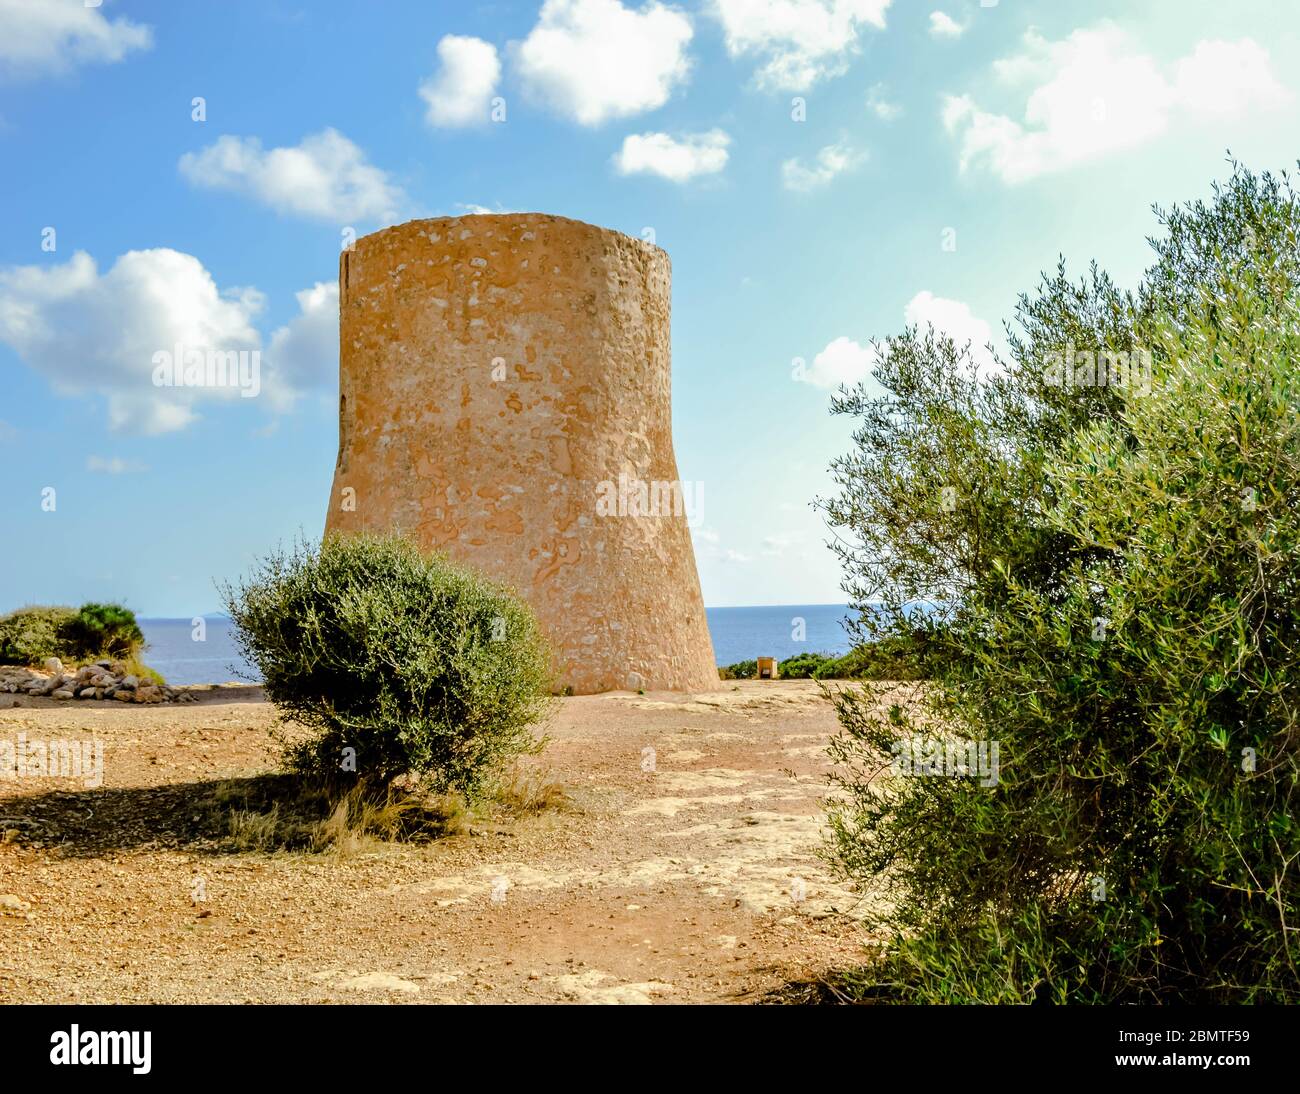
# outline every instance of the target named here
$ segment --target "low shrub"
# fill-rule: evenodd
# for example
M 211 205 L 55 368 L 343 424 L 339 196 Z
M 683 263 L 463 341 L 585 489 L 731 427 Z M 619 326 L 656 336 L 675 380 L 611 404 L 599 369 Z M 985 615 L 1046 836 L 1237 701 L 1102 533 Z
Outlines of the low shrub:
M 825 665 L 834 660 L 830 655 L 812 652 L 806 652 L 779 662 L 778 674 L 781 678 L 796 679 L 811 679 L 818 670 L 822 669 Z
M 926 646 L 921 636 L 912 636 L 889 636 L 876 641 L 862 643 L 843 655 L 836 656 L 818 652 L 804 652 L 779 662 L 778 678 L 832 680 L 845 679 L 914 680 L 925 676 Z M 757 671 L 756 659 L 718 668 L 721 680 L 742 680 L 755 678 Z
M 400 537 L 329 537 L 318 547 L 305 545 L 272 554 L 248 582 L 222 589 L 242 654 L 258 669 L 267 695 L 285 719 L 308 729 L 307 736 L 285 741 L 285 759 L 292 769 L 351 783 L 363 778 L 377 786 L 407 774 L 438 791 L 457 790 L 473 801 L 513 758 L 539 748 L 532 729 L 550 709 L 550 655 L 531 610 L 512 593 Z
M 86 603 L 79 609 L 63 606 L 35 606 L 18 609 L 0 618 L 0 664 L 39 666 L 48 658 L 56 657 L 70 664 L 106 657 L 128 660 L 134 659 L 144 646 L 144 638 L 132 611 L 118 604 Z
M 720 667 L 719 671 L 720 679 L 726 680 L 745 679 L 752 679 L 756 675 L 757 667 L 756 659 L 739 662 L 730 666 Z
M 132 611 L 118 604 L 86 603 L 63 626 L 64 643 L 70 657 L 75 660 L 99 657 L 111 657 L 117 659 L 133 657 L 144 645 L 144 637 Z
M 28 666 L 40 665 L 47 658 L 64 656 L 67 652 L 64 629 L 76 613 L 72 608 L 64 606 L 30 606 L 13 611 L 0 618 L 0 664 Z

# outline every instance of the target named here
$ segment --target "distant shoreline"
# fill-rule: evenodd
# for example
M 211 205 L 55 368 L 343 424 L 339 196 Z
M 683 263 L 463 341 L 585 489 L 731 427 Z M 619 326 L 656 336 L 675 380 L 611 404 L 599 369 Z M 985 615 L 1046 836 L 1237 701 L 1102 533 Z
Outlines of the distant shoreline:
M 851 613 L 847 604 L 787 604 L 783 605 L 747 605 L 706 607 L 706 614 L 717 666 L 722 667 L 768 655 L 783 660 L 801 653 L 844 654 L 853 645 L 841 622 Z M 143 660 L 175 686 L 205 685 L 243 679 L 239 672 L 257 673 L 239 657 L 230 617 L 221 612 L 189 617 L 137 616 L 146 639 Z M 194 637 L 201 629 L 202 641 Z

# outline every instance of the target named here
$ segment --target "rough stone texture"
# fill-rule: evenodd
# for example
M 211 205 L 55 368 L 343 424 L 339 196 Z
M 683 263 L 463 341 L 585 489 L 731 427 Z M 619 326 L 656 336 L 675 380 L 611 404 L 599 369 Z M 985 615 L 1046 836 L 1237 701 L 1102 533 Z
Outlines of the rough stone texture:
M 679 483 L 670 431 L 670 262 L 665 251 L 624 235 L 563 218 L 535 213 L 417 220 L 364 237 L 340 257 L 340 443 L 326 532 L 398 529 L 518 590 L 533 607 L 555 650 L 560 683 L 579 695 L 614 689 L 712 690 L 719 686 L 687 522 L 689 506 L 654 515 L 599 515 L 619 482 Z

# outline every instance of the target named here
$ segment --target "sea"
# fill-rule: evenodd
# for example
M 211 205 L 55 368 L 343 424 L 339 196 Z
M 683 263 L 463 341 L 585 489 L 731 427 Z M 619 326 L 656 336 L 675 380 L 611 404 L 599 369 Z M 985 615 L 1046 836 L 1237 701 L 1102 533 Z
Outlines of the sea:
M 724 666 L 761 656 L 771 656 L 781 660 L 802 652 L 842 654 L 852 646 L 842 621 L 851 613 L 847 605 L 787 605 L 779 606 L 706 608 L 706 613 L 717 663 Z M 191 619 L 147 618 L 138 620 L 147 642 L 143 660 L 174 685 L 217 683 L 235 680 L 257 681 L 257 670 L 239 655 L 231 621 L 222 615 L 205 616 L 201 630 Z

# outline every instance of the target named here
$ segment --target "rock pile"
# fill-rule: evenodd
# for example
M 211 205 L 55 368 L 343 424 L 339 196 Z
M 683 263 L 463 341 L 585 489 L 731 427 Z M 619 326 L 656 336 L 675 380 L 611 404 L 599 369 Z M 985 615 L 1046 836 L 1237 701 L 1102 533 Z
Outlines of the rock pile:
M 198 699 L 191 693 L 160 685 L 132 674 L 123 662 L 104 659 L 71 671 L 66 670 L 57 657 L 45 661 L 44 671 L 7 667 L 0 670 L 0 691 L 12 694 L 22 693 L 34 697 L 49 697 L 62 700 L 75 699 L 113 700 L 139 703 L 192 702 Z

